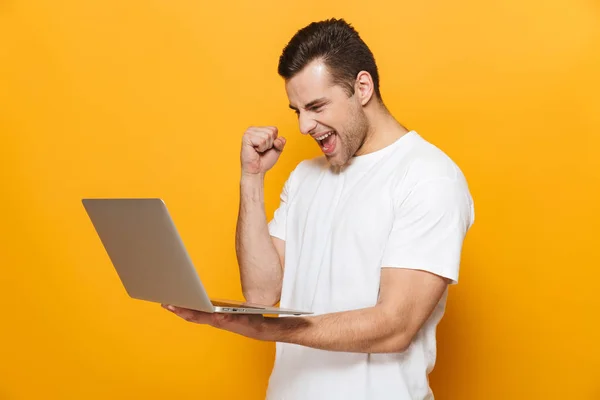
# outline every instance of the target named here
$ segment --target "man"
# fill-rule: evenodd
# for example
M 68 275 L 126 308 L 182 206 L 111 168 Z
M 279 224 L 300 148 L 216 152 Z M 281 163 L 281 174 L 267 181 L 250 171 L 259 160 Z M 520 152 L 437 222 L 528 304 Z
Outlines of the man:
M 275 363 L 266 398 L 275 400 L 360 399 L 433 399 L 427 380 L 436 358 L 435 329 L 444 312 L 448 284 L 457 282 L 463 238 L 474 221 L 473 202 L 462 172 L 449 157 L 414 131 L 407 130 L 387 111 L 380 94 L 377 68 L 372 54 L 357 32 L 343 20 L 329 20 L 311 24 L 296 33 L 284 50 L 279 60 L 279 74 L 284 78 L 291 109 L 297 113 L 301 132 L 315 140 L 324 155 L 298 164 L 286 182 L 274 218 L 267 224 L 264 207 L 263 184 L 265 173 L 274 166 L 286 142 L 275 127 L 250 127 L 243 136 L 241 154 L 241 195 L 236 241 L 243 292 L 247 302 L 313 311 L 315 316 L 266 318 L 261 316 L 208 314 L 170 307 L 175 313 L 189 321 L 204 323 L 255 339 L 277 342 Z

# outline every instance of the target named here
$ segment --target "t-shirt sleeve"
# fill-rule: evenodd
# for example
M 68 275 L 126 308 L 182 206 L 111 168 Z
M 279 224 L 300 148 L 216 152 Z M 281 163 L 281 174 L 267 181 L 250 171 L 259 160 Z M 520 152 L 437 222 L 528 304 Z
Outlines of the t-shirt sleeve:
M 285 241 L 286 233 L 286 225 L 288 209 L 288 201 L 291 183 L 291 173 L 286 181 L 282 190 L 280 194 L 280 202 L 278 207 L 275 211 L 272 219 L 268 224 L 268 228 L 270 235 L 278 238 Z
M 459 268 L 463 243 L 466 234 L 474 221 L 474 209 L 472 199 L 464 182 L 447 178 L 436 178 L 418 184 L 396 205 L 393 226 L 386 245 L 381 266 L 423 270 L 449 279 L 454 283 L 458 283 Z

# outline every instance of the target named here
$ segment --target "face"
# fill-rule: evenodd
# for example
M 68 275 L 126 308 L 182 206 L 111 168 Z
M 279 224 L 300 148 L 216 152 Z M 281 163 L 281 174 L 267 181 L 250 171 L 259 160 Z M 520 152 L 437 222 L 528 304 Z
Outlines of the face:
M 286 82 L 286 89 L 291 108 L 295 111 L 298 116 L 300 130 L 303 134 L 310 135 L 333 166 L 344 166 L 357 153 L 365 141 L 369 128 L 369 124 L 361 102 L 359 91 L 351 96 L 340 86 L 333 84 L 331 77 L 324 63 L 317 61 L 308 65 L 301 71 Z

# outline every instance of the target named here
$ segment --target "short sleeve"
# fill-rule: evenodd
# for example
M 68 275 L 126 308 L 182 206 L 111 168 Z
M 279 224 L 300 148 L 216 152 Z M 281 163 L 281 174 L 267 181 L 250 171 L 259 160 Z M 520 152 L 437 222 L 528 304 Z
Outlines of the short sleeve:
M 464 238 L 474 221 L 474 208 L 472 198 L 464 181 L 446 178 L 435 178 L 418 184 L 396 205 L 393 226 L 386 245 L 382 262 L 382 267 L 392 267 L 424 270 L 449 279 L 454 283 L 458 283 L 459 268 Z
M 278 238 L 285 241 L 286 233 L 286 226 L 288 207 L 288 201 L 291 183 L 292 174 L 291 173 L 286 181 L 280 195 L 280 202 L 278 207 L 275 211 L 272 219 L 268 224 L 268 228 L 270 235 Z

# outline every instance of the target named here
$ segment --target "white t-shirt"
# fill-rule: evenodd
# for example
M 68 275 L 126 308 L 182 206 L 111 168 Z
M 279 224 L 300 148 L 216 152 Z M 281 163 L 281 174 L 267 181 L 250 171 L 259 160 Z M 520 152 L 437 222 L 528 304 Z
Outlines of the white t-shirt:
M 353 158 L 347 167 L 336 170 L 329 165 L 324 156 L 301 162 L 290 175 L 281 194 L 281 203 L 269 225 L 270 234 L 285 241 L 285 264 L 280 307 L 314 311 L 315 315 L 370 307 L 377 304 L 381 267 L 389 267 L 425 270 L 457 282 L 464 236 L 474 221 L 473 201 L 463 174 L 449 157 L 414 131 L 410 131 L 392 144 L 378 151 Z M 444 313 L 447 291 L 406 352 L 385 354 L 373 354 L 325 351 L 287 343 L 276 343 L 276 357 L 267 394 L 268 400 L 382 400 L 386 399 L 403 400 L 434 399 L 427 380 L 436 358 L 435 328 Z

